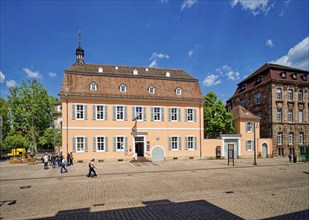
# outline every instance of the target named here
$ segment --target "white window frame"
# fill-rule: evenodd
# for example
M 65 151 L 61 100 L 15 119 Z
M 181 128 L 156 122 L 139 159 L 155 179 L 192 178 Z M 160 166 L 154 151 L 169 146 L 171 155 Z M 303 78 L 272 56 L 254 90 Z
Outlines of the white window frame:
M 180 112 L 180 108 L 176 107 L 172 107 L 168 109 L 170 109 L 169 115 L 170 113 L 170 121 L 173 122 L 179 122 L 180 120 L 179 116 Z
M 282 89 L 281 88 L 277 88 L 276 93 L 276 99 L 278 100 L 282 100 Z
M 303 110 L 299 110 L 298 113 L 298 121 L 299 123 L 303 123 Z
M 106 150 L 106 137 L 104 136 L 96 136 L 96 152 L 105 152 Z M 99 144 L 102 145 L 103 145 L 103 150 L 101 149 L 99 149 Z M 99 139 L 100 139 L 103 138 L 103 142 L 100 141 L 99 143 Z
M 145 112 L 146 114 L 145 109 L 146 111 L 145 107 L 139 106 L 137 106 L 133 108 L 134 110 L 133 116 L 133 120 L 141 121 L 145 120 Z
M 179 145 L 180 147 L 179 143 L 180 139 L 179 136 L 171 136 L 171 144 L 170 142 L 171 146 L 171 150 L 174 151 L 178 151 L 179 149 Z
M 116 136 L 116 151 L 119 152 L 123 152 L 125 149 L 125 143 L 126 145 L 125 140 L 125 136 Z M 121 141 L 120 139 L 122 139 L 122 143 Z
M 155 94 L 155 87 L 154 86 L 150 86 L 148 90 L 149 93 L 151 94 Z
M 257 93 L 256 95 L 255 93 L 255 104 L 260 104 L 262 102 L 262 98 L 261 93 Z
M 75 148 L 77 153 L 84 152 L 85 152 L 85 137 L 83 136 L 77 136 L 75 140 L 76 140 L 76 141 L 75 145 L 76 144 Z
M 84 120 L 85 118 L 85 106 L 81 104 L 76 104 L 75 107 L 76 108 L 75 111 L 75 119 L 78 120 Z
M 153 121 L 162 121 L 162 115 L 161 117 L 162 112 L 161 107 L 154 107 L 152 108 L 153 114 Z M 156 111 L 157 110 L 159 111 Z
M 254 127 L 253 122 L 249 122 L 251 121 L 247 122 L 246 123 L 246 132 L 253 132 L 253 125 Z
M 282 132 L 278 132 L 277 135 L 277 145 L 282 145 L 283 141 L 282 143 L 283 139 L 283 133 Z
M 293 132 L 289 132 L 289 136 L 288 143 L 289 145 L 293 145 L 294 143 L 294 133 Z
M 291 123 L 293 122 L 293 110 L 289 109 L 288 112 L 288 122 Z
M 252 151 L 253 149 L 254 141 L 252 140 L 246 140 L 246 151 Z
M 119 87 L 119 91 L 124 93 L 127 92 L 127 86 L 125 84 L 121 84 Z
M 186 113 L 185 115 L 186 119 L 185 121 L 188 122 L 195 122 L 196 120 L 196 109 L 194 108 L 187 108 L 185 109 Z
M 179 87 L 177 87 L 175 91 L 176 95 L 182 95 L 182 89 Z
M 293 90 L 292 89 L 288 89 L 288 101 L 293 101 Z
M 124 121 L 125 115 L 124 117 L 125 111 L 125 106 L 121 105 L 117 105 L 116 107 L 115 105 L 115 111 L 116 111 L 115 113 L 116 117 L 116 121 Z
M 186 139 L 186 149 L 189 150 L 195 150 L 196 144 L 197 144 L 196 141 L 196 137 L 194 136 L 187 136 Z
M 92 91 L 96 91 L 97 89 L 97 84 L 93 82 L 90 84 L 90 90 Z
M 105 120 L 106 116 L 107 112 L 106 114 L 106 105 L 95 105 L 95 119 L 98 120 Z M 101 113 L 100 115 L 100 119 L 98 116 L 99 113 Z M 98 109 L 98 108 L 102 108 L 103 109 Z
M 303 102 L 303 90 L 299 90 L 298 95 L 298 100 L 299 102 Z
M 302 145 L 304 144 L 304 132 L 300 132 L 299 135 L 299 144 Z

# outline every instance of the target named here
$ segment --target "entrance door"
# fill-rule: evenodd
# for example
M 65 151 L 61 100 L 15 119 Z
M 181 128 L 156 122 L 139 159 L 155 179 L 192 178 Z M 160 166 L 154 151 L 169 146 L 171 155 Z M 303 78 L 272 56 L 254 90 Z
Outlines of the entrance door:
M 135 153 L 136 153 L 138 157 L 144 157 L 144 137 L 135 137 Z
M 265 143 L 263 143 L 262 148 L 262 158 L 267 158 L 267 144 Z

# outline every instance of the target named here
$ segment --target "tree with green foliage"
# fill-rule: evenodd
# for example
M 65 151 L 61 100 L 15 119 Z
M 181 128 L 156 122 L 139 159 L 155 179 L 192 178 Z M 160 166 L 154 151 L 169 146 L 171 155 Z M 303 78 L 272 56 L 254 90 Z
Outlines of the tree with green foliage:
M 9 111 L 8 102 L 2 98 L 0 98 L 0 114 L 2 118 L 2 139 L 3 141 L 6 137 L 10 129 Z
M 11 129 L 8 133 L 8 134 L 4 140 L 3 145 L 5 150 L 10 150 L 18 148 L 27 148 L 28 145 L 29 147 L 29 142 L 26 137 L 21 134 L 17 132 L 13 129 Z
M 58 128 L 49 128 L 47 129 L 46 129 L 43 135 L 44 136 L 39 137 L 39 144 L 42 145 L 49 146 L 49 148 L 54 148 L 54 142 L 56 146 L 60 146 L 62 143 L 62 139 L 61 130 Z
M 235 130 L 232 121 L 232 117 L 231 113 L 228 112 L 223 104 L 222 100 L 217 100 L 217 95 L 212 91 L 207 94 L 204 98 L 204 137 L 207 138 L 217 138 L 222 134 L 231 134 L 235 132 Z
M 49 128 L 51 123 L 54 107 L 54 98 L 48 95 L 47 89 L 43 88 L 41 84 L 35 80 L 32 80 L 27 83 L 23 81 L 20 87 L 14 87 L 10 88 L 10 93 L 8 99 L 9 106 L 13 128 L 22 135 L 27 138 L 31 152 L 36 153 L 37 149 L 38 138 L 44 134 L 45 129 Z

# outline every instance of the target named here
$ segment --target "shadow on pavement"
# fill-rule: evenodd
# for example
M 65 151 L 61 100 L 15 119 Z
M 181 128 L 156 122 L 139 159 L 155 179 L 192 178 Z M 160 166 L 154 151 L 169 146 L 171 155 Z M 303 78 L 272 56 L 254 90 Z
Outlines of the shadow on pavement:
M 201 200 L 186 202 L 175 203 L 168 200 L 159 200 L 155 201 L 146 201 L 142 203 L 147 206 L 141 207 L 113 210 L 94 212 L 90 212 L 90 208 L 71 210 L 60 211 L 54 217 L 40 218 L 41 219 L 105 219 L 109 220 L 130 219 L 134 219 L 138 220 L 143 219 L 158 219 L 163 220 L 167 219 L 171 220 L 173 219 L 177 220 L 200 219 L 243 219 L 235 215 L 204 200 Z M 105 204 L 98 204 L 103 206 Z
M 290 219 L 299 220 L 297 219 L 301 220 L 304 220 L 309 219 L 309 209 L 305 210 L 292 213 L 286 214 L 287 215 L 282 215 L 274 217 L 263 219 L 266 220 L 292 220 Z

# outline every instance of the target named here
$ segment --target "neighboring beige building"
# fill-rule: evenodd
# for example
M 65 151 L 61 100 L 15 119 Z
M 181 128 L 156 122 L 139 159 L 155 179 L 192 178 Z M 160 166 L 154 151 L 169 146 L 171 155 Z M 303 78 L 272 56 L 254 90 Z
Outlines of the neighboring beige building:
M 272 138 L 273 152 L 271 153 L 275 156 L 286 156 L 290 153 L 294 155 L 300 155 L 300 146 L 309 145 L 309 113 L 308 109 L 309 105 L 308 80 L 308 71 L 298 69 L 274 64 L 265 64 L 245 79 L 238 84 L 238 87 L 234 94 L 227 102 L 227 108 L 230 112 L 234 106 L 240 105 L 247 109 L 261 118 L 260 128 L 261 128 L 261 138 Z

